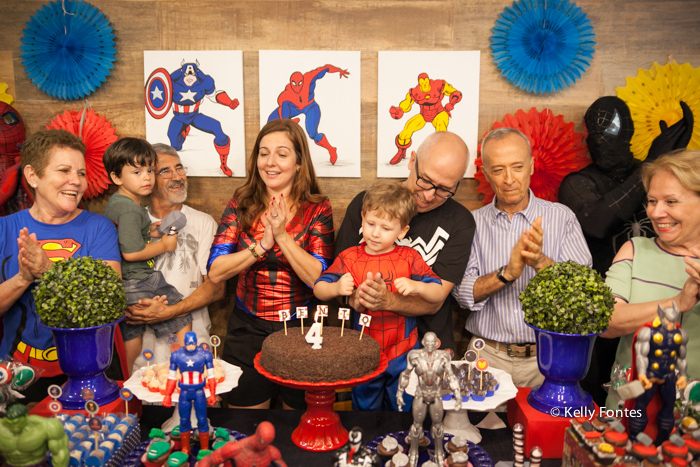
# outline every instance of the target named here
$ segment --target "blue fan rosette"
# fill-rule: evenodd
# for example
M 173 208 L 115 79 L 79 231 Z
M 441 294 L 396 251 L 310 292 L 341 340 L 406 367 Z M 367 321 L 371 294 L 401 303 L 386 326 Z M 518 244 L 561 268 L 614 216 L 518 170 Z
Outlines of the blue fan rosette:
M 50 96 L 64 100 L 73 100 L 82 98 L 94 92 L 106 79 L 113 67 L 116 51 L 114 45 L 115 39 L 107 18 L 90 4 L 82 1 L 58 0 L 45 5 L 34 14 L 26 24 L 21 40 L 20 53 L 22 63 L 29 78 L 40 90 Z
M 538 94 L 553 93 L 570 86 L 585 73 L 593 56 L 595 43 L 593 29 L 584 12 L 574 3 L 564 0 L 522 0 L 514 2 L 512 7 L 506 7 L 492 28 L 491 45 L 494 62 L 505 78 L 518 88 Z

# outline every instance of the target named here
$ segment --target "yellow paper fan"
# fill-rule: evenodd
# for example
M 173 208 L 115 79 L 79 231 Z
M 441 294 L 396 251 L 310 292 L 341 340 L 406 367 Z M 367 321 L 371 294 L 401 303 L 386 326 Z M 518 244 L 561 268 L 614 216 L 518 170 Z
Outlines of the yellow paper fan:
M 641 160 L 645 159 L 652 142 L 660 133 L 659 121 L 664 120 L 669 127 L 682 118 L 681 100 L 687 104 L 693 113 L 694 119 L 693 133 L 688 148 L 700 149 L 700 68 L 694 68 L 688 63 L 678 65 L 675 61 L 671 61 L 663 66 L 655 62 L 649 70 L 639 69 L 637 77 L 627 77 L 626 81 L 627 85 L 616 89 L 618 97 L 625 101 L 629 107 L 635 127 L 635 132 L 631 142 L 631 150 L 636 158 Z
M 0 102 L 4 102 L 9 105 L 13 102 L 13 97 L 5 92 L 8 88 L 9 87 L 6 83 L 2 82 L 0 82 Z

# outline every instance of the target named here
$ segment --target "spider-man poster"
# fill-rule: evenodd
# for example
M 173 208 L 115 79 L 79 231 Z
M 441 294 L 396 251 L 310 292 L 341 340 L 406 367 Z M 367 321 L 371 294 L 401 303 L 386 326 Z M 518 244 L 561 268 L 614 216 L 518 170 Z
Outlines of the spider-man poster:
M 169 144 L 179 152 L 184 165 L 189 168 L 188 176 L 208 176 L 245 177 L 245 145 L 243 95 L 242 51 L 144 51 L 144 97 L 146 113 L 146 135 L 148 142 Z
M 360 86 L 360 52 L 334 51 L 259 51 L 260 91 L 260 121 L 261 127 L 269 121 L 282 118 L 292 118 L 301 125 L 307 137 L 313 163 L 317 175 L 321 177 L 360 177 L 360 128 L 361 120 L 360 105 L 361 101 Z
M 459 134 L 466 143 L 470 151 L 470 161 L 466 176 L 472 177 L 475 171 L 473 163 L 477 154 L 479 97 L 479 51 L 428 51 L 424 52 L 379 52 L 378 77 L 379 83 L 378 106 L 377 177 L 399 178 L 408 176 L 407 163 L 412 152 L 416 150 L 428 135 L 437 131 L 449 131 Z

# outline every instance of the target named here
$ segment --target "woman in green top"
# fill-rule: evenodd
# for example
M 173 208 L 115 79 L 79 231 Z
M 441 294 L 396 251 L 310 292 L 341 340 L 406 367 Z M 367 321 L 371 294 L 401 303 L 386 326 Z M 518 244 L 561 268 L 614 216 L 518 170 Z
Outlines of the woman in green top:
M 608 330 L 602 337 L 621 337 L 617 351 L 615 364 L 625 366 L 630 364 L 633 335 L 641 325 L 654 321 L 657 316 L 657 306 L 670 307 L 673 300 L 682 312 L 680 325 L 692 336 L 700 336 L 700 217 L 700 150 L 680 150 L 668 154 L 643 167 L 642 179 L 647 195 L 647 214 L 658 237 L 654 239 L 637 237 L 625 243 L 618 252 L 607 274 L 606 282 L 611 288 L 616 299 L 615 308 Z M 687 346 L 688 378 L 700 377 L 700 338 L 691 338 Z M 606 408 L 613 409 L 618 407 L 610 395 L 606 402 Z

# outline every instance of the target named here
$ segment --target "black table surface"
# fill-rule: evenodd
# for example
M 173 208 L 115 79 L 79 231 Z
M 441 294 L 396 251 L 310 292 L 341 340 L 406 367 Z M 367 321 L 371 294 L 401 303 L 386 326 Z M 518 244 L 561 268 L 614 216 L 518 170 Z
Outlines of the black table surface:
M 258 424 L 263 421 L 269 421 L 275 426 L 276 436 L 273 445 L 279 449 L 284 460 L 289 467 L 332 467 L 332 452 L 313 452 L 302 449 L 295 445 L 291 439 L 292 432 L 298 425 L 303 412 L 291 410 L 256 410 L 208 408 L 208 418 L 214 427 L 224 427 L 248 435 L 253 434 Z M 362 427 L 366 442 L 393 432 L 408 430 L 412 422 L 411 413 L 385 412 L 349 412 L 337 412 L 344 427 L 348 430 L 356 426 Z M 495 430 L 479 429 L 483 440 L 478 444 L 489 453 L 495 464 L 500 461 L 513 461 L 512 432 L 509 428 Z M 173 413 L 173 409 L 159 406 L 143 406 L 143 413 L 141 420 L 142 437 L 146 440 L 151 428 L 159 428 Z M 473 424 L 478 424 L 486 414 L 477 412 L 469 412 L 470 419 Z M 549 459 L 542 462 L 542 467 L 550 467 L 561 466 L 561 459 Z M 426 429 L 429 429 L 430 422 L 426 422 Z M 499 414 L 503 419 L 506 414 Z

